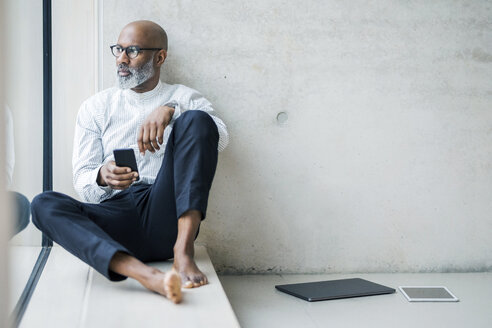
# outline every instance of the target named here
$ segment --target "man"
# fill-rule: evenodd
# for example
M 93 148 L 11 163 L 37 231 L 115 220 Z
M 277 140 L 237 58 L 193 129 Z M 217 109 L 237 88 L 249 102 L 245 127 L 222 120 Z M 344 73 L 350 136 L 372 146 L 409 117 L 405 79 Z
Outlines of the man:
M 116 44 L 111 49 L 116 58 L 118 87 L 102 91 L 83 103 L 78 113 L 74 144 L 73 164 L 75 189 L 87 203 L 83 203 L 57 192 L 48 192 L 38 195 L 32 202 L 33 223 L 53 240 L 113 281 L 134 278 L 148 289 L 161 294 L 176 303 L 181 301 L 181 282 L 186 287 L 198 287 L 207 283 L 207 279 L 194 262 L 194 240 L 198 233 L 200 223 L 205 217 L 209 192 L 217 164 L 217 152 L 227 146 L 228 136 L 224 123 L 213 114 L 211 104 L 196 91 L 181 85 L 168 85 L 159 80 L 161 66 L 167 56 L 167 35 L 159 25 L 149 21 L 136 21 L 124 27 Z M 139 173 L 114 165 L 113 149 L 132 148 L 136 154 Z M 164 273 L 142 262 L 165 260 L 174 257 L 173 271 Z

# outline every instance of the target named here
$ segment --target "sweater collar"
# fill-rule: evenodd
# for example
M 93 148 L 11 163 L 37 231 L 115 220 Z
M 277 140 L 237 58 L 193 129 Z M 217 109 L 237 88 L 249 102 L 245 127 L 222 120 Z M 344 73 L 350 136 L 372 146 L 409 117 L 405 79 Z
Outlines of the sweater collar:
M 163 86 L 162 82 L 159 79 L 158 83 L 155 88 L 149 91 L 142 93 L 138 93 L 130 89 L 127 89 L 123 90 L 124 95 L 129 99 L 134 100 L 138 102 L 153 99 L 160 93 Z

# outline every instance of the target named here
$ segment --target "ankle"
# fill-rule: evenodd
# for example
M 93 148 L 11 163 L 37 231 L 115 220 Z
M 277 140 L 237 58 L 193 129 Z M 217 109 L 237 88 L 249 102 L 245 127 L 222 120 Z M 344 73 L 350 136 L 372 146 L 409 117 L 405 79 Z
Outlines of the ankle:
M 194 253 L 194 245 L 193 243 L 189 243 L 183 244 L 176 243 L 176 244 L 173 249 L 175 257 L 176 256 L 185 256 L 192 257 L 193 259 Z
M 153 279 L 154 279 L 158 276 L 163 274 L 164 273 L 154 267 L 150 267 L 150 265 L 147 269 L 140 272 L 139 272 L 138 276 L 136 279 L 140 281 L 146 280 L 147 281 Z
M 174 251 L 174 258 L 185 259 L 189 259 L 193 260 L 194 256 L 194 251 L 192 250 L 176 249 Z

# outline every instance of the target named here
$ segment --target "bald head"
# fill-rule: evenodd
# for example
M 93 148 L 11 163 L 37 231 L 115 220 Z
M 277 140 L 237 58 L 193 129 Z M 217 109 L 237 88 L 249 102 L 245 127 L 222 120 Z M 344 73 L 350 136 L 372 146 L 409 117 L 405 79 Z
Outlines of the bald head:
M 163 64 L 167 56 L 167 36 L 165 31 L 156 23 L 144 20 L 130 23 L 123 28 L 119 36 L 117 45 L 111 47 L 116 59 L 118 82 L 119 87 L 124 89 L 129 88 L 136 92 L 146 92 L 151 90 L 158 84 L 160 75 L 160 68 Z M 129 55 L 128 50 L 130 46 L 138 46 L 140 51 Z M 118 49 L 119 47 L 120 51 L 115 53 L 112 49 Z M 126 49 L 126 51 L 121 51 L 121 49 Z
M 120 41 L 130 44 L 137 45 L 144 47 L 162 48 L 167 51 L 168 44 L 167 35 L 163 28 L 157 24 L 151 21 L 145 20 L 135 21 L 128 24 L 123 28 L 118 39 L 121 45 Z

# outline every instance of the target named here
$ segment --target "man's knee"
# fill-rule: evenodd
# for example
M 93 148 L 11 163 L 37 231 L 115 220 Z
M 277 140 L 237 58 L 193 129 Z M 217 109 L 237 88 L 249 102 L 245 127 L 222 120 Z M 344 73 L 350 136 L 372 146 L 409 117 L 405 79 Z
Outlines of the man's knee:
M 187 110 L 178 117 L 184 119 L 192 120 L 211 119 L 210 115 L 206 112 L 201 110 Z
M 211 116 L 207 113 L 203 111 L 199 110 L 189 110 L 181 114 L 175 123 L 175 127 L 180 128 L 184 126 L 190 127 L 193 134 L 201 137 L 218 138 L 218 130 L 216 125 L 214 121 Z

